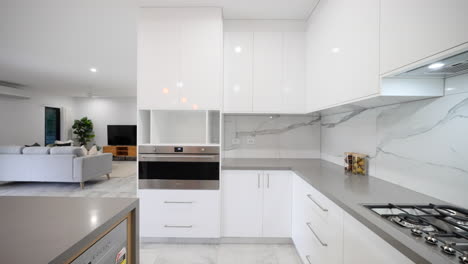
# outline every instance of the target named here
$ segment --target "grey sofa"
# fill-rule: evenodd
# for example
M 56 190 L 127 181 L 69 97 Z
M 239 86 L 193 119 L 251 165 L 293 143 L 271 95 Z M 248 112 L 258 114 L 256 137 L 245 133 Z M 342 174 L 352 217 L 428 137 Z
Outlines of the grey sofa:
M 10 146 L 0 146 L 0 181 L 11 181 L 16 182 L 20 181 L 37 182 L 74 182 L 79 183 L 83 190 L 85 181 L 106 175 L 110 180 L 110 174 L 112 171 L 112 154 L 108 153 L 94 155 L 84 156 L 83 151 L 78 147 L 32 147 Z

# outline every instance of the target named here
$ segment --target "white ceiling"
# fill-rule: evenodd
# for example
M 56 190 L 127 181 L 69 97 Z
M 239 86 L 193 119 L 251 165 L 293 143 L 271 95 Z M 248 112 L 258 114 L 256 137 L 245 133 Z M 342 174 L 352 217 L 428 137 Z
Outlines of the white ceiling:
M 140 6 L 145 6 L 149 7 L 153 6 L 166 7 L 191 7 L 195 6 L 202 7 L 223 7 L 223 14 L 225 19 L 307 19 L 308 17 L 319 0 L 139 0 Z
M 138 6 L 190 7 L 207 6 L 223 7 L 224 19 L 306 19 L 319 0 L 77 0 L 0 0 L 0 80 L 26 85 L 25 90 L 33 90 L 51 94 L 73 96 L 136 96 L 136 40 L 136 26 Z M 98 68 L 98 73 L 90 73 L 90 67 Z
M 132 0 L 1 0 L 0 5 L 0 80 L 18 83 L 26 85 L 25 89 L 37 90 L 59 95 L 84 96 L 90 93 L 103 96 L 136 96 L 136 24 L 137 4 Z M 98 73 L 92 73 L 88 70 L 92 67 L 98 68 Z

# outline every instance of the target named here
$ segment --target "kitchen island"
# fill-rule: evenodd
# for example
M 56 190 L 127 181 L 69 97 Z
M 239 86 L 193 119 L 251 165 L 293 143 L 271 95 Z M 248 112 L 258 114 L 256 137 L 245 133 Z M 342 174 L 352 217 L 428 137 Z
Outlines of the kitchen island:
M 0 197 L 0 253 L 3 263 L 92 263 L 98 263 L 107 259 L 116 259 L 118 254 L 122 261 L 116 262 L 121 263 L 135 264 L 139 262 L 138 215 L 138 198 L 80 198 L 58 197 Z

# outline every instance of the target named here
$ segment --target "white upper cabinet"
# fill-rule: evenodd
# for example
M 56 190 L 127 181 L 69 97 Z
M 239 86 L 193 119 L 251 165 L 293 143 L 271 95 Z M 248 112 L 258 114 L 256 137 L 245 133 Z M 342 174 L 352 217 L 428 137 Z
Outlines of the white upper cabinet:
M 283 72 L 283 58 L 282 54 L 283 48 L 283 40 L 281 32 L 254 32 L 254 52 L 253 69 L 254 73 L 253 78 L 253 84 L 254 88 L 253 93 L 253 112 L 277 112 L 281 106 L 282 70 Z
M 224 112 L 239 113 L 305 113 L 305 32 L 226 32 L 224 46 Z
M 307 112 L 319 110 L 374 95 L 379 93 L 379 1 L 371 0 L 358 0 L 354 1 L 338 0 L 321 0 L 309 20 L 307 39 Z
M 413 0 L 409 1 L 401 0 L 381 0 L 381 21 L 380 25 L 381 33 L 381 56 L 380 73 L 384 74 L 397 69 L 468 42 L 468 32 L 467 28 L 468 22 L 468 1 L 464 0 Z
M 224 111 L 229 112 L 252 112 L 253 72 L 253 32 L 226 32 L 224 36 Z
M 181 27 L 180 22 L 174 19 L 174 14 L 163 9 L 144 8 L 140 12 L 138 34 L 138 105 L 140 109 L 163 108 L 175 109 L 179 103 L 179 89 L 177 86 L 177 82 L 180 78 L 181 51 L 180 46 L 181 42 L 180 29 Z
M 213 110 L 220 109 L 221 101 L 222 73 L 222 50 L 223 46 L 222 17 L 220 8 L 142 8 L 140 13 L 138 39 L 138 108 L 143 109 L 195 109 Z
M 305 113 L 305 65 L 306 61 L 305 46 L 305 32 L 283 32 L 283 80 L 281 92 L 281 106 L 282 112 L 291 113 Z

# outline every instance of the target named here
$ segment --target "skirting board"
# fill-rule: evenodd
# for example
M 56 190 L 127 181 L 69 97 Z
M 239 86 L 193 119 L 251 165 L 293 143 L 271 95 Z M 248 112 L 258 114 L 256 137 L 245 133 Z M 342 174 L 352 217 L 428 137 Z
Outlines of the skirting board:
M 212 238 L 156 238 L 142 237 L 140 240 L 141 243 L 154 243 L 177 244 L 293 244 L 292 239 L 290 238 L 248 238 L 234 237 Z

